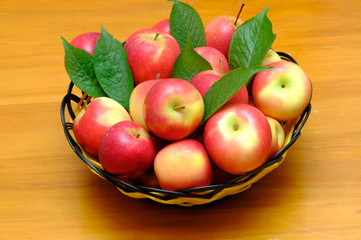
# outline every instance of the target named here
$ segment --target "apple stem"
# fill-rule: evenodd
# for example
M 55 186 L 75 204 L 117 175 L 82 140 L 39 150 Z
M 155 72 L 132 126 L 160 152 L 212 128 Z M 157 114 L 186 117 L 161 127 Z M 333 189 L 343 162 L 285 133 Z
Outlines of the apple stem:
M 237 26 L 237 22 L 241 13 L 243 8 L 245 4 L 246 3 L 242 3 L 242 4 L 239 11 L 235 21 L 234 24 L 236 26 Z
M 174 110 L 178 111 L 181 110 L 185 109 L 186 107 L 183 105 L 177 105 L 179 106 L 174 106 Z
M 240 127 L 236 124 L 234 124 L 233 127 L 234 131 L 237 131 L 239 128 Z
M 135 136 L 138 140 L 139 139 L 141 135 L 139 133 Z
M 85 92 L 81 97 L 81 98 L 77 104 L 76 109 L 75 107 L 76 111 L 74 112 L 76 116 L 81 110 L 82 109 L 82 105 L 85 100 L 88 96 Z
M 219 60 L 220 62 L 220 74 L 223 75 L 223 59 L 220 58 Z
M 155 34 L 154 41 L 156 41 L 160 34 L 160 32 L 158 32 Z
M 87 110 L 89 102 L 91 101 L 92 97 L 88 95 L 86 99 L 84 100 L 83 101 L 84 106 L 85 110 Z

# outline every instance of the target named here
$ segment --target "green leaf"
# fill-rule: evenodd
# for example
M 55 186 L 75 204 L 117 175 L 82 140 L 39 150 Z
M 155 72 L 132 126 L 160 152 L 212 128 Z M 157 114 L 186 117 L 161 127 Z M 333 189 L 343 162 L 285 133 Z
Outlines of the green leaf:
M 193 48 L 191 40 L 189 35 L 188 34 L 188 39 L 186 45 L 177 58 L 174 65 L 173 70 L 172 77 L 174 78 L 178 78 L 183 79 L 189 81 L 193 78 L 193 76 L 202 71 L 209 70 L 213 69 L 209 62 L 196 52 Z
M 259 66 L 262 61 L 268 50 L 272 45 L 276 37 L 276 36 L 272 31 L 272 24 L 266 15 L 268 10 L 267 6 L 262 12 L 253 18 L 245 22 L 237 28 L 232 37 L 230 45 L 229 56 L 229 64 L 231 69 L 252 67 L 255 66 Z
M 101 35 L 94 49 L 94 65 L 95 73 L 101 86 L 108 95 L 111 98 L 115 100 L 121 104 L 125 108 L 129 109 L 129 100 L 131 93 L 134 88 L 133 80 L 130 68 L 127 60 L 127 56 L 126 51 L 122 43 L 120 42 L 107 32 L 102 25 Z
M 61 37 L 63 44 L 65 52 L 65 67 L 70 79 L 80 90 L 86 93 L 91 96 L 96 97 L 107 96 L 99 84 L 95 75 L 93 67 L 93 57 L 89 53 L 82 49 L 74 47 L 69 43 L 62 37 Z
M 268 67 L 253 67 L 249 68 L 242 69 L 240 68 L 232 70 L 226 74 L 220 79 L 213 84 L 206 93 L 203 98 L 205 110 L 202 122 L 203 123 L 231 98 L 244 86 L 247 86 L 253 75 L 258 72 L 270 69 L 272 69 Z
M 176 39 L 181 49 L 185 47 L 187 42 L 188 34 L 189 32 L 193 45 L 193 47 L 197 47 L 206 46 L 205 32 L 204 31 L 203 23 L 199 15 L 194 8 L 189 5 L 185 3 L 174 0 L 174 2 L 170 16 L 170 28 L 172 36 Z

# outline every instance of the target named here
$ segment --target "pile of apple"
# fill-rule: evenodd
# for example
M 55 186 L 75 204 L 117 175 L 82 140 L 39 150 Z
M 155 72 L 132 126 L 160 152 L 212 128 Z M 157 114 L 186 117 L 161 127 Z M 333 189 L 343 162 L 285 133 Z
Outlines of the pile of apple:
M 207 46 L 194 48 L 196 52 L 209 62 L 213 69 L 200 72 L 189 81 L 171 77 L 174 63 L 181 51 L 179 45 L 170 32 L 169 19 L 160 22 L 152 28 L 139 30 L 130 36 L 124 45 L 135 86 L 129 99 L 129 111 L 116 101 L 108 97 L 97 97 L 78 113 L 73 124 L 73 129 L 76 140 L 86 153 L 98 159 L 104 170 L 122 180 L 142 185 L 174 191 L 224 182 L 236 176 L 253 170 L 262 165 L 284 146 L 285 132 L 281 123 L 299 118 L 311 98 L 311 83 L 304 71 L 297 64 L 282 60 L 271 48 L 260 65 L 275 67 L 256 74 L 249 85 L 242 88 L 204 123 L 202 121 L 204 110 L 203 96 L 213 84 L 230 71 L 227 59 L 232 36 L 236 28 L 244 22 L 234 17 L 222 16 L 214 19 L 204 28 Z M 84 33 L 71 41 L 71 45 L 83 49 L 92 54 L 100 33 Z

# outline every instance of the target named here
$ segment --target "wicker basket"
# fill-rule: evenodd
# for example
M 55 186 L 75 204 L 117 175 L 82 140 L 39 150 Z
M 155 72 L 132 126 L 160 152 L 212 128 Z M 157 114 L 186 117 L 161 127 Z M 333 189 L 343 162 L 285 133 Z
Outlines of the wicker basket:
M 254 170 L 245 174 L 238 176 L 224 184 L 211 185 L 203 187 L 199 187 L 180 191 L 169 191 L 161 189 L 134 185 L 128 183 L 120 180 L 103 170 L 98 161 L 87 155 L 77 143 L 73 134 L 72 127 L 72 123 L 80 109 L 83 102 L 87 96 L 74 87 L 73 83 L 70 83 L 67 93 L 64 97 L 61 104 L 61 117 L 62 123 L 66 137 L 71 147 L 74 151 L 87 165 L 91 171 L 100 177 L 109 181 L 115 185 L 123 194 L 133 198 L 147 198 L 165 204 L 187 206 L 206 204 L 225 197 L 231 195 L 244 191 L 252 186 L 251 185 L 276 168 L 284 161 L 287 151 L 299 138 L 302 130 L 311 112 L 311 104 L 310 102 L 298 120 L 283 123 L 285 129 L 286 137 L 285 146 L 274 156 L 261 166 Z M 282 59 L 298 63 L 291 56 L 285 53 L 278 52 Z

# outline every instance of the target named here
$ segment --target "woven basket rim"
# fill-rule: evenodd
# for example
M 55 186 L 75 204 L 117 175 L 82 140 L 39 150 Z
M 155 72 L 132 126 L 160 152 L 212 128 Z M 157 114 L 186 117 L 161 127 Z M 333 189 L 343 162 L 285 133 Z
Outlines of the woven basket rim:
M 290 138 L 288 143 L 276 154 L 261 166 L 249 172 L 238 176 L 223 184 L 215 184 L 202 187 L 198 187 L 175 191 L 171 191 L 162 189 L 130 184 L 117 178 L 96 166 L 77 143 L 72 133 L 72 121 L 75 119 L 76 115 L 72 106 L 72 102 L 78 104 L 81 98 L 73 93 L 74 84 L 70 82 L 67 92 L 62 101 L 60 108 L 61 120 L 66 138 L 72 149 L 77 155 L 90 169 L 94 173 L 102 178 L 107 180 L 115 185 L 122 193 L 134 198 L 146 198 L 163 203 L 172 204 L 177 204 L 183 206 L 189 206 L 207 203 L 241 191 L 247 189 L 255 182 L 259 174 L 266 174 L 271 171 L 282 163 L 290 147 L 293 146 L 300 136 L 303 128 L 308 119 L 311 112 L 311 103 L 312 93 L 309 103 L 296 123 L 292 126 L 293 128 L 290 133 Z M 291 61 L 298 64 L 294 58 L 288 54 L 283 52 L 277 52 L 283 60 Z M 234 192 L 230 192 L 221 197 L 223 191 L 239 187 Z M 71 118 L 71 122 L 66 120 L 66 113 Z

